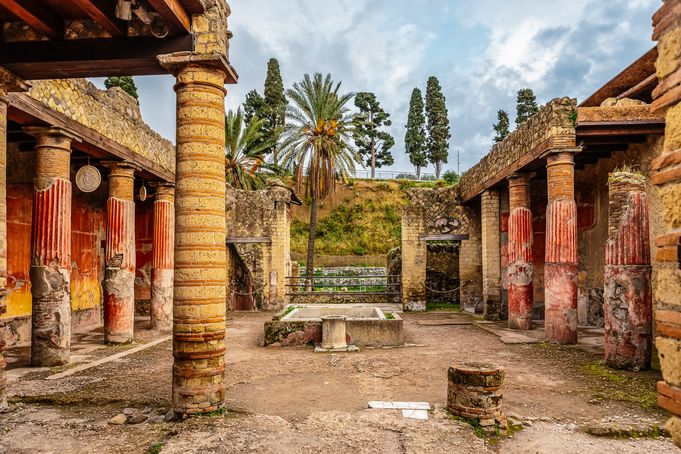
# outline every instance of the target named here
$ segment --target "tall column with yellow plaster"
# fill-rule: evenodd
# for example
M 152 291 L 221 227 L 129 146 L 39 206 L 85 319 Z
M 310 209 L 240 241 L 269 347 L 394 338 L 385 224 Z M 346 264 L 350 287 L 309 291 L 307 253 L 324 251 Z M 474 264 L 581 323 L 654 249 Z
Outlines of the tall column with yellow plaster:
M 7 148 L 7 122 L 8 92 L 13 91 L 23 91 L 27 89 L 27 85 L 21 80 L 5 69 L 0 67 L 0 317 L 6 312 L 7 270 L 7 228 L 6 179 L 7 157 L 6 152 Z M 7 406 L 6 394 L 7 384 L 4 370 L 7 365 L 2 353 L 5 343 L 0 330 L 0 411 L 4 410 Z
M 574 154 L 579 149 L 558 149 L 551 152 L 547 158 L 548 205 L 546 215 L 545 286 L 545 331 L 547 339 L 569 344 L 577 343 L 577 287 L 576 280 L 578 264 L 577 259 L 577 210 L 574 195 Z
M 173 349 L 173 406 L 176 414 L 191 414 L 218 410 L 224 406 L 225 390 L 226 264 L 225 185 L 224 154 L 224 120 L 225 73 L 219 68 L 190 63 L 178 70 L 175 89 L 177 96 L 176 213 L 175 232 L 176 236 L 173 329 L 174 338 Z
M 51 367 L 65 364 L 69 362 L 71 327 L 71 304 L 70 285 L 71 263 L 71 211 L 72 185 L 70 179 L 70 160 L 72 136 L 57 128 L 25 128 L 25 131 L 35 137 L 36 141 L 34 190 L 30 272 L 32 301 L 32 322 L 31 365 L 41 367 Z
M 134 283 L 136 262 L 135 235 L 134 174 L 136 167 L 128 163 L 122 162 L 106 163 L 110 170 L 109 177 L 109 197 L 107 201 L 106 251 L 106 273 L 103 287 L 105 295 L 104 320 L 105 341 L 112 343 L 128 343 L 133 341 L 134 329 Z
M 162 183 L 157 186 L 154 203 L 153 236 L 151 280 L 150 323 L 152 329 L 167 331 L 172 330 L 174 259 L 174 226 L 175 220 L 174 197 L 174 185 Z

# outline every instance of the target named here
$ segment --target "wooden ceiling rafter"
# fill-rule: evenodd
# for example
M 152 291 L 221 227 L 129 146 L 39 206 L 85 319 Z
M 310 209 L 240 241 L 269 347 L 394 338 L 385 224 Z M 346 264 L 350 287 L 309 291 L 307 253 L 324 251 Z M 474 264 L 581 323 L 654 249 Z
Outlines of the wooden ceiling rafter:
M 181 3 L 177 0 L 148 0 L 149 4 L 153 7 L 155 11 L 161 15 L 169 25 L 177 31 L 183 33 L 191 33 L 191 18 L 185 10 Z
M 53 11 L 37 0 L 3 0 L 3 6 L 5 10 L 18 19 L 24 22 L 35 30 L 40 32 L 52 39 L 62 39 L 64 32 L 64 21 Z
M 119 20 L 115 17 L 115 8 L 114 3 L 106 0 L 73 0 L 75 4 L 79 6 L 83 12 L 95 22 L 101 26 L 113 37 L 124 37 L 126 34 L 126 26 Z

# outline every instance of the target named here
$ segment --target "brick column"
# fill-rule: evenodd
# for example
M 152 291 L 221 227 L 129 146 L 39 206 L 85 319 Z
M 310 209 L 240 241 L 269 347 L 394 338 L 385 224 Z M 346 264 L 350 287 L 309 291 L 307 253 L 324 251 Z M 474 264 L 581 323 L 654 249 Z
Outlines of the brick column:
M 663 381 L 658 382 L 658 404 L 673 414 L 665 427 L 671 434 L 676 446 L 681 446 L 681 354 L 681 205 L 681 128 L 681 53 L 678 48 L 681 35 L 681 12 L 678 1 L 667 0 L 653 17 L 653 39 L 657 41 L 658 57 L 656 63 L 656 71 L 659 83 L 653 92 L 652 109 L 657 112 L 666 112 L 665 136 L 662 155 L 653 161 L 651 181 L 656 186 L 661 202 L 663 217 L 662 234 L 655 239 L 657 248 L 655 260 L 656 280 L 654 287 L 656 344 L 659 355 Z
M 460 301 L 462 309 L 473 313 L 481 313 L 483 308 L 482 301 L 482 272 L 481 249 L 481 230 L 479 209 L 476 207 L 465 207 L 466 215 L 469 221 L 469 239 L 461 241 L 459 252 Z
M 214 67 L 191 64 L 178 70 L 175 89 L 177 96 L 176 240 L 175 257 L 173 404 L 175 413 L 186 414 L 214 411 L 224 406 L 225 384 L 226 274 L 226 227 L 225 222 L 224 119 L 225 73 Z
M 271 259 L 271 268 L 269 278 L 269 303 L 267 309 L 272 310 L 277 310 L 283 308 L 286 290 L 286 277 L 289 272 L 290 264 L 290 211 L 289 207 L 290 199 L 290 194 L 288 190 L 281 188 L 273 189 L 275 208 L 272 230 Z
M 39 367 L 51 367 L 65 364 L 69 362 L 71 327 L 70 283 L 71 265 L 71 211 L 72 185 L 70 181 L 70 161 L 72 136 L 57 128 L 30 127 L 24 130 L 36 138 L 35 155 L 35 169 L 30 272 L 32 301 L 32 326 L 31 365 Z
M 134 173 L 137 168 L 131 164 L 123 162 L 105 163 L 110 168 L 109 179 L 109 197 L 107 201 L 106 248 L 106 276 L 103 284 L 105 296 L 104 319 L 105 341 L 113 343 L 128 343 L 133 341 L 134 325 L 134 284 L 136 260 L 135 237 Z
M 577 287 L 576 283 L 577 269 L 577 212 L 574 197 L 574 154 L 578 149 L 558 149 L 551 152 L 547 157 L 548 202 L 546 217 L 545 286 L 545 322 L 546 338 L 571 345 L 577 342 Z
M 161 182 L 156 188 L 154 205 L 152 261 L 151 281 L 150 316 L 150 325 L 152 329 L 167 331 L 172 330 L 173 297 L 175 232 L 174 185 Z
M 648 210 L 648 200 L 645 191 L 645 178 L 641 175 L 628 172 L 617 172 L 610 174 L 608 182 L 609 192 L 609 237 L 606 243 L 604 282 L 605 334 L 605 360 L 609 366 L 622 369 L 637 370 L 648 369 L 650 365 L 652 346 L 652 299 Z
M 7 123 L 8 91 L 23 91 L 27 89 L 26 83 L 0 66 L 0 317 L 6 312 L 7 276 L 7 228 L 6 224 L 7 216 L 6 193 L 6 169 L 7 157 L 6 153 L 7 139 Z M 7 409 L 5 368 L 6 364 L 2 352 L 5 345 L 1 329 L 0 331 L 0 411 Z
M 403 208 L 401 224 L 401 278 L 403 311 L 426 311 L 426 288 L 427 242 L 419 238 L 425 230 L 423 215 L 419 210 L 411 211 Z
M 481 212 L 482 248 L 482 279 L 483 301 L 483 314 L 486 320 L 499 320 L 501 305 L 501 287 L 500 222 L 499 191 L 492 189 L 486 189 L 481 196 Z
M 533 242 L 532 215 L 530 210 L 529 175 L 525 174 L 514 174 L 509 177 L 509 190 L 510 212 L 508 224 L 508 259 L 509 263 L 507 272 L 508 280 L 508 328 L 526 330 L 531 329 L 532 325 L 533 299 L 533 287 L 532 283 L 534 274 L 532 250 Z

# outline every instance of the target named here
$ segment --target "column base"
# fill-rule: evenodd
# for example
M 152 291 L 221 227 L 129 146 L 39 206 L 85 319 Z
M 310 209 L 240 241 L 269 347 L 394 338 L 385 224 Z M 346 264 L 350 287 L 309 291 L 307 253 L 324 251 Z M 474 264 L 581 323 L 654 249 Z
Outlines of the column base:
M 107 269 L 107 278 L 104 283 L 104 287 L 106 295 L 104 313 L 104 322 L 105 342 L 110 343 L 129 343 L 133 341 L 134 333 L 134 272 L 117 269 Z
M 508 292 L 508 326 L 510 329 L 525 330 L 530 330 L 532 326 L 533 298 L 533 286 L 531 284 L 517 286 L 513 285 L 509 285 Z
M 173 319 L 173 284 L 174 270 L 170 269 L 152 269 L 151 276 L 150 324 L 150 328 L 162 331 L 172 331 Z
M 577 314 L 577 286 L 576 282 L 577 270 L 577 264 L 567 263 L 546 263 L 544 268 L 545 284 L 545 334 L 547 339 L 566 344 L 576 344 L 578 319 Z

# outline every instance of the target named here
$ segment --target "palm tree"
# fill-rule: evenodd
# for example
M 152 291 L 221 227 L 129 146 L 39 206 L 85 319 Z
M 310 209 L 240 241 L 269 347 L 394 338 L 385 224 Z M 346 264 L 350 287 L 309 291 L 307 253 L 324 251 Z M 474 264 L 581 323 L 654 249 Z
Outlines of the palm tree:
M 329 73 L 324 77 L 317 72 L 312 78 L 307 73 L 301 82 L 292 84 L 294 88 L 287 90 L 287 96 L 290 101 L 286 113 L 287 123 L 282 136 L 282 148 L 284 152 L 282 159 L 282 165 L 294 174 L 296 186 L 300 192 L 304 188 L 304 192 L 311 200 L 310 221 L 306 267 L 307 287 L 311 287 L 311 279 L 314 269 L 314 247 L 317 219 L 317 202 L 334 190 L 337 176 L 346 176 L 355 171 L 355 165 L 361 162 L 358 155 L 350 148 L 352 118 L 346 105 L 355 94 L 339 94 L 341 82 L 334 84 Z
M 236 113 L 230 110 L 226 116 L 225 131 L 226 147 L 225 168 L 227 184 L 236 189 L 255 190 L 265 187 L 266 183 L 262 170 L 268 170 L 276 172 L 277 168 L 265 162 L 264 154 L 273 146 L 273 139 L 265 137 L 263 127 L 266 120 L 253 117 L 246 123 L 240 108 Z

